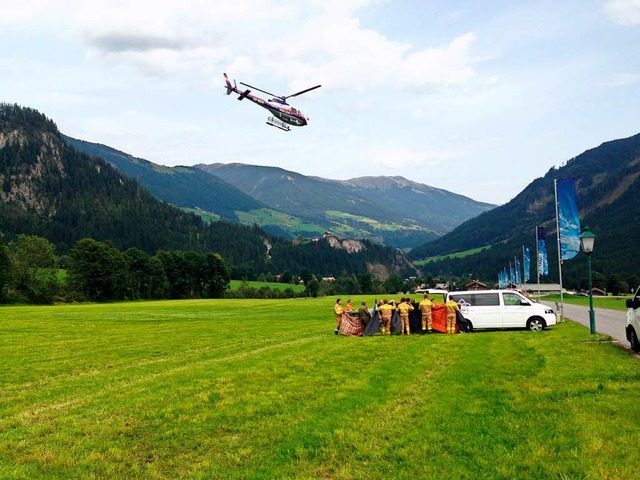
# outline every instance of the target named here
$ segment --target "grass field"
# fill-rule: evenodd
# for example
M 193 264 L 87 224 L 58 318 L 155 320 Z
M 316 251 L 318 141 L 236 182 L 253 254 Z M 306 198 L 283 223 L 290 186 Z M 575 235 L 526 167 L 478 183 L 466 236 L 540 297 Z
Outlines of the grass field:
M 303 292 L 306 286 L 298 284 L 298 285 L 282 283 L 274 282 L 246 281 L 237 280 L 230 280 L 230 289 L 235 290 L 242 286 L 244 282 L 249 287 L 258 289 L 262 287 L 267 287 L 271 289 L 284 290 L 290 288 L 295 292 Z
M 307 223 L 296 217 L 266 208 L 252 210 L 247 212 L 237 211 L 235 212 L 240 222 L 246 225 L 252 225 L 256 224 L 262 227 L 271 225 L 275 225 L 280 227 L 284 230 L 296 235 L 303 233 L 308 235 L 311 234 L 319 236 L 326 231 L 326 228 L 313 223 Z
M 415 265 L 422 266 L 432 262 L 438 261 L 449 258 L 463 258 L 467 256 L 479 253 L 491 247 L 491 244 L 486 246 L 480 247 L 468 250 L 461 252 L 457 252 L 453 254 L 436 256 L 417 261 L 413 261 Z
M 594 296 L 593 301 L 594 307 L 611 309 L 625 311 L 627 310 L 626 303 L 627 298 L 628 299 L 632 297 L 629 295 L 625 296 L 619 296 L 615 297 L 611 296 Z M 585 306 L 589 306 L 589 298 L 587 297 L 570 294 L 563 294 L 563 301 L 566 303 Z M 546 295 L 540 298 L 546 301 L 556 302 L 560 302 L 560 294 L 554 294 L 552 295 Z M 538 298 L 535 294 L 531 298 Z
M 568 321 L 543 332 L 500 331 L 451 336 L 442 335 L 365 338 L 334 336 L 331 310 L 334 298 L 282 300 L 204 300 L 0 308 L 0 479 L 168 478 L 437 479 L 481 478 L 634 479 L 640 463 L 640 359 L 615 347 L 603 337 L 590 338 L 587 329 Z

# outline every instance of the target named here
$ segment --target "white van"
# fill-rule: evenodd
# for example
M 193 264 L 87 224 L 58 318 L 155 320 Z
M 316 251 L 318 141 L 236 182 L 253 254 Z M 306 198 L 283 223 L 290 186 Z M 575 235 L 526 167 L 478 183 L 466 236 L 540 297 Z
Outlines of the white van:
M 533 302 L 515 290 L 477 290 L 471 291 L 450 292 L 449 296 L 458 304 L 462 314 L 471 324 L 471 329 L 496 328 L 526 328 L 533 331 L 541 330 L 551 325 L 555 325 L 557 321 L 555 312 L 547 306 Z

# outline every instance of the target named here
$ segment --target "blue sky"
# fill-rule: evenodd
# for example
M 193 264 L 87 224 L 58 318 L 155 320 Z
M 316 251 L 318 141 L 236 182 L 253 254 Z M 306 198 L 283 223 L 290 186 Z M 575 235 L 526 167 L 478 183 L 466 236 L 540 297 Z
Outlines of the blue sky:
M 305 174 L 340 179 L 374 175 L 396 175 L 493 203 L 506 203 L 535 178 L 599 143 L 640 133 L 640 0 L 518 1 L 423 1 L 345 0 L 313 1 L 259 0 L 209 1 L 203 0 L 157 1 L 2 0 L 0 11 L 0 101 L 36 108 L 54 120 L 64 134 L 110 146 L 166 166 L 237 162 L 280 167 Z M 322 83 L 322 88 L 290 101 L 310 118 L 310 125 L 286 133 L 266 125 L 267 111 L 223 93 L 222 73 L 282 96 Z

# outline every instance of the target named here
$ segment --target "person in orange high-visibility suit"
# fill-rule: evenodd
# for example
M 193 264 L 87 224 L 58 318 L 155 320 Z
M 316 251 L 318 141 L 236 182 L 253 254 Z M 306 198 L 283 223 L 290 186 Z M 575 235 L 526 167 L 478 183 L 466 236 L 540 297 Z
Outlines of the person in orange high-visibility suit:
M 424 298 L 419 305 L 419 309 L 421 313 L 422 331 L 425 332 L 425 331 L 432 332 L 432 310 L 433 302 L 429 299 L 428 294 L 424 293 Z
M 400 303 L 397 307 L 400 316 L 402 328 L 401 333 L 403 336 L 405 333 L 410 336 L 409 312 L 414 310 L 413 306 L 410 302 L 410 298 L 402 298 Z
M 348 299 L 347 303 L 344 308 L 344 312 L 347 313 L 351 312 L 355 312 L 356 310 L 352 303 L 352 299 Z
M 338 298 L 335 305 L 334 306 L 334 313 L 336 320 L 335 335 L 338 335 L 339 333 L 340 328 L 342 320 L 342 311 L 343 313 L 342 303 L 340 298 Z
M 382 305 L 378 309 L 378 313 L 380 317 L 380 323 L 381 335 L 390 335 L 390 331 L 392 314 L 395 309 L 395 306 L 389 304 L 387 299 L 384 299 Z
M 456 327 L 456 312 L 460 310 L 456 302 L 449 296 L 445 304 L 447 315 L 447 334 L 454 334 Z

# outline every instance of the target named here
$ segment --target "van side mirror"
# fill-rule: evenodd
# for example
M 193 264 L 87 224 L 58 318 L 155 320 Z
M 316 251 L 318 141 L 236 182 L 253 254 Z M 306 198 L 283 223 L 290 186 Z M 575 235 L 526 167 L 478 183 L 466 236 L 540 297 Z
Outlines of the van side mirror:
M 633 299 L 627 299 L 626 302 L 626 308 L 634 308 L 633 305 Z
M 531 306 L 531 303 L 527 301 L 523 300 L 521 300 L 520 303 L 521 306 Z

